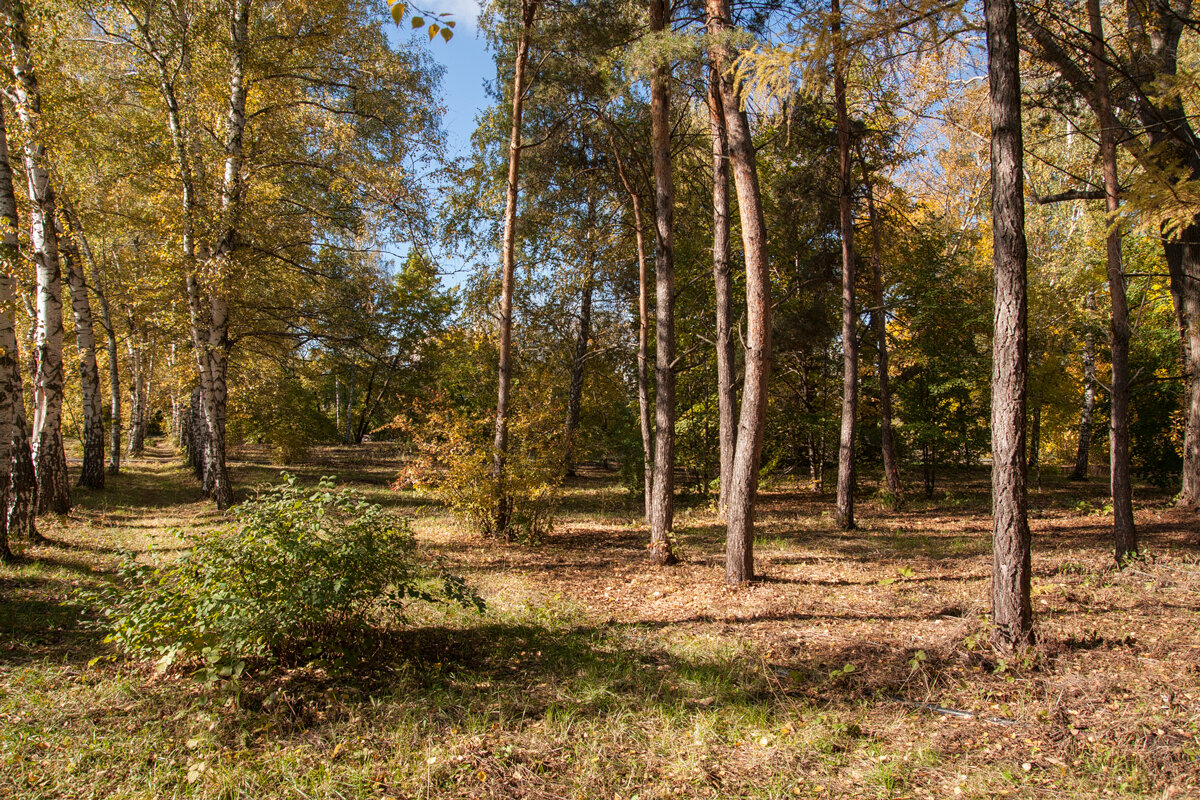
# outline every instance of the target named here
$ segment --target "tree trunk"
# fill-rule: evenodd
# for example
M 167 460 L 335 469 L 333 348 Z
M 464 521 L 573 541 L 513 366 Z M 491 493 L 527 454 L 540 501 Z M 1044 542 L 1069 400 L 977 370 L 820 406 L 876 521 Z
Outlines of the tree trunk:
M 509 411 L 511 396 L 512 362 L 511 349 L 516 250 L 516 228 L 518 209 L 520 169 L 522 150 L 522 116 L 527 85 L 525 79 L 532 34 L 538 7 L 538 0 L 521 0 L 522 27 L 515 55 L 508 170 L 502 246 L 501 291 L 499 314 L 498 385 L 493 447 L 493 479 L 496 483 L 498 500 L 494 516 L 494 534 L 503 535 L 508 528 L 512 511 L 512 500 L 507 491 L 505 476 L 508 447 Z
M 67 270 L 67 283 L 70 288 L 78 354 L 83 416 L 83 457 L 78 485 L 94 489 L 103 489 L 105 480 L 104 463 L 104 433 L 101 408 L 101 396 L 93 320 L 81 252 L 75 237 L 82 234 L 78 229 L 72 230 L 72 225 L 78 225 L 78 218 L 69 218 L 66 225 L 60 225 L 58 232 L 62 246 L 62 254 Z
M 771 353 L 771 315 L 770 278 L 766 247 L 766 229 L 757 174 L 756 156 L 747 115 L 742 107 L 740 93 L 731 75 L 732 55 L 719 36 L 711 55 L 720 81 L 720 96 L 728 131 L 728 149 L 738 201 L 746 266 L 747 326 L 745 345 L 745 381 L 730 484 L 726 549 L 726 582 L 738 585 L 754 577 L 753 555 L 754 509 L 768 402 L 768 388 Z M 708 24 L 715 33 L 731 29 L 729 0 L 707 0 Z
M 1002 651 L 1013 651 L 1033 644 L 1033 617 L 1030 597 L 1031 573 L 1030 534 L 1027 517 L 1025 438 L 1027 359 L 1027 292 L 1022 159 L 1021 100 L 1017 30 L 1017 12 L 1014 0 L 985 0 L 988 54 L 993 233 L 993 261 L 995 280 L 992 398 L 992 471 L 994 647 Z
M 99 300 L 102 327 L 105 331 L 110 385 L 111 418 L 111 429 L 108 474 L 117 475 L 120 470 L 121 448 L 121 414 L 120 373 L 118 357 L 118 346 L 109 303 L 104 287 L 102 273 L 94 252 L 91 249 L 85 232 L 72 204 L 64 201 L 64 208 L 73 227 L 77 231 L 86 261 L 91 267 L 92 282 L 90 287 Z
M 61 269 L 56 231 L 57 203 L 49 178 L 47 153 L 41 128 L 41 97 L 28 44 L 24 7 L 21 0 L 2 0 L 0 10 L 7 22 L 14 75 L 15 107 L 25 133 L 24 157 L 30 208 L 30 236 L 36 264 L 38 309 L 33 456 L 38 486 L 38 510 L 65 513 L 70 510 L 71 503 L 61 430 L 64 377 L 62 348 L 63 340 Z
M 131 314 L 129 321 L 129 334 L 128 343 L 130 379 L 130 416 L 128 450 L 128 456 L 132 458 L 142 457 L 144 449 L 145 413 L 146 400 L 145 381 L 145 338 Z
M 1183 354 L 1186 379 L 1185 408 L 1185 434 L 1181 491 L 1179 497 L 1180 505 L 1195 509 L 1200 507 L 1200 221 L 1184 229 L 1177 240 L 1164 239 L 1164 247 L 1172 291 L 1181 320 L 1181 334 L 1184 341 Z
M 898 502 L 902 491 L 900 480 L 892 420 L 892 406 L 889 371 L 889 358 L 887 338 L 887 320 L 882 275 L 882 244 L 881 227 L 874 200 L 873 188 L 860 142 L 858 152 L 866 194 L 868 214 L 872 235 L 872 285 L 873 307 L 871 314 L 871 327 L 876 341 L 880 403 L 881 447 L 885 486 L 889 494 Z
M 648 272 L 641 198 L 630 182 L 614 138 L 610 136 L 620 179 L 630 198 L 633 213 L 638 269 L 638 346 L 636 379 L 639 409 L 639 424 L 643 448 L 643 475 L 644 509 L 646 524 L 650 525 L 653 497 L 654 443 L 651 423 L 648 380 L 648 334 L 649 330 L 648 309 Z
M 4 500 L 0 517 L 0 562 L 13 560 L 9 540 L 19 535 L 27 535 L 33 525 L 31 497 L 21 504 L 17 502 L 19 492 L 16 483 L 20 448 L 26 448 L 25 460 L 29 461 L 28 440 L 18 428 L 18 404 L 20 425 L 24 425 L 23 394 L 15 320 L 16 300 L 16 275 L 20 260 L 16 199 L 8 148 L 3 104 L 0 102 L 0 233 L 3 237 L 0 243 L 0 364 L 0 495 Z M 15 513 L 8 512 L 15 506 Z
M 656 249 L 655 254 L 656 284 L 655 421 L 654 476 L 650 516 L 651 540 L 649 551 L 652 562 L 661 565 L 676 563 L 676 558 L 672 550 L 675 424 L 674 323 L 674 251 L 673 247 L 674 191 L 671 154 L 669 86 L 672 66 L 665 60 L 657 64 L 651 77 L 651 100 L 652 156 L 655 190 Z M 652 33 L 662 33 L 669 29 L 669 7 L 666 0 L 650 0 L 650 28 Z
M 252 0 L 234 0 L 230 15 L 231 74 L 229 86 L 229 107 L 224 142 L 225 160 L 220 203 L 220 236 L 207 261 L 208 285 L 204 287 L 206 298 L 202 300 L 199 274 L 193 273 L 188 276 L 187 286 L 193 338 L 200 374 L 200 402 L 206 447 L 203 491 L 212 497 L 220 510 L 233 504 L 233 493 L 226 462 L 227 371 L 229 356 L 230 310 L 224 287 L 238 242 L 242 186 L 243 144 L 246 121 L 246 67 L 249 54 L 249 22 Z M 190 176 L 190 168 L 180 167 L 185 177 Z M 180 165 L 188 164 L 185 152 Z M 192 201 L 185 193 L 185 207 Z
M 855 305 L 855 262 L 851 175 L 850 134 L 846 94 L 847 60 L 842 36 L 839 0 L 831 0 L 834 71 L 833 79 L 836 109 L 840 173 L 839 214 L 842 245 L 842 304 L 843 384 L 836 519 L 837 527 L 844 529 L 854 529 L 855 448 L 858 398 L 857 315 Z
M 1072 480 L 1084 481 L 1088 480 L 1088 470 L 1095 397 L 1096 372 L 1095 367 L 1095 346 L 1093 334 L 1089 331 L 1085 336 L 1085 343 L 1083 356 L 1084 372 L 1084 392 L 1081 411 L 1076 462 L 1071 476 Z
M 584 377 L 584 369 L 591 332 L 592 301 L 594 286 L 595 258 L 589 247 L 584 285 L 581 292 L 579 322 L 572 362 L 566 418 L 564 429 L 564 465 L 568 475 L 574 475 L 574 436 L 579 425 Z
M 1040 447 L 1042 412 L 1042 406 L 1039 402 L 1033 409 L 1030 422 L 1029 451 L 1027 462 L 1027 472 L 1039 477 L 1034 478 L 1040 483 Z
M 346 412 L 343 436 L 343 445 L 349 445 L 351 442 L 351 434 L 353 423 L 353 412 L 354 388 L 356 373 L 356 363 L 352 359 L 350 367 L 347 384 L 347 389 Z
M 709 71 L 709 106 L 712 147 L 713 195 L 713 270 L 715 290 L 716 320 L 715 338 L 719 427 L 720 488 L 718 510 L 721 515 L 727 514 L 737 436 L 737 415 L 736 364 L 733 335 L 732 284 L 730 261 L 729 173 L 728 136 L 720 84 L 722 79 L 713 65 Z
M 1112 362 L 1110 442 L 1110 483 L 1113 505 L 1115 559 L 1119 567 L 1138 552 L 1138 538 L 1133 516 L 1129 448 L 1129 414 L 1130 372 L 1129 363 L 1130 329 L 1122 255 L 1122 237 L 1118 215 L 1120 207 L 1115 128 L 1111 104 L 1108 69 L 1104 51 L 1104 34 L 1099 0 L 1087 0 L 1091 37 L 1092 63 L 1096 84 L 1096 103 L 1106 203 L 1110 228 L 1106 238 L 1106 259 L 1111 308 L 1111 358 Z

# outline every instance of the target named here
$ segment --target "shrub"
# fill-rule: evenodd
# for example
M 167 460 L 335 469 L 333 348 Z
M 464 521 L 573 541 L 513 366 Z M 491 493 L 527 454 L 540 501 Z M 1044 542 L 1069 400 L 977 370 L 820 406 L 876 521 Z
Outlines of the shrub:
M 409 601 L 451 602 L 483 611 L 483 601 L 459 578 L 447 572 L 439 562 L 422 558 L 407 524 L 347 489 L 336 490 L 332 479 L 324 478 L 315 489 L 304 489 L 288 475 L 284 484 L 266 490 L 235 509 L 236 525 L 196 535 L 191 551 L 172 563 L 155 569 L 129 561 L 122 567 L 122 585 L 103 599 L 102 614 L 110 631 L 106 639 L 132 655 L 157 658 L 160 670 L 178 661 L 202 660 L 211 676 L 238 674 L 249 659 L 293 658 L 331 652 L 330 648 L 352 645 L 374 626 L 400 619 Z
M 416 453 L 396 481 L 442 501 L 477 534 L 527 542 L 541 541 L 552 532 L 559 499 L 562 471 L 560 431 L 545 424 L 547 418 L 515 414 L 509 429 L 509 445 L 503 482 L 494 479 L 490 417 L 473 417 L 442 403 L 422 410 L 420 425 L 401 420 L 394 423 L 414 437 Z M 502 508 L 508 513 L 498 514 Z

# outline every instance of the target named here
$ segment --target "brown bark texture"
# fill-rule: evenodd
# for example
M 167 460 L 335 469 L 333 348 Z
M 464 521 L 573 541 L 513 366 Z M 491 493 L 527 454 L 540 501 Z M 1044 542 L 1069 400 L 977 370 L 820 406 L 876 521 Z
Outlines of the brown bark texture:
M 674 252 L 673 248 L 674 192 L 671 154 L 669 85 L 671 72 L 670 63 L 658 63 L 651 77 L 652 164 L 655 188 L 655 260 L 656 282 L 655 421 L 654 476 L 650 514 L 651 538 L 649 552 L 652 563 L 664 565 L 676 562 L 672 546 L 673 531 L 675 416 L 674 329 Z M 666 32 L 669 21 L 669 8 L 666 0 L 650 0 L 650 28 L 653 33 Z
M 736 361 L 733 336 L 732 281 L 730 261 L 729 172 L 728 137 L 723 103 L 721 97 L 720 76 L 715 67 L 709 67 L 709 109 L 712 144 L 713 198 L 713 267 L 716 313 L 715 345 L 717 370 L 718 424 L 720 475 L 718 505 L 719 514 L 727 514 L 737 435 L 737 418 Z
M 1120 206 L 1115 127 L 1110 96 L 1108 67 L 1104 50 L 1104 32 L 1099 0 L 1087 0 L 1093 67 L 1096 85 L 1095 103 L 1100 134 L 1100 153 L 1104 179 L 1105 197 L 1110 227 L 1106 239 L 1106 260 L 1111 310 L 1110 330 L 1112 373 L 1110 393 L 1110 488 L 1113 502 L 1114 554 L 1117 564 L 1121 565 L 1138 552 L 1138 539 L 1133 515 L 1130 464 L 1129 414 L 1130 374 L 1129 360 L 1130 334 L 1129 314 L 1122 258 L 1122 234 L 1117 216 Z
M 733 59 L 728 46 L 720 35 L 731 28 L 729 0 L 707 0 L 708 25 L 715 36 L 711 55 L 721 88 L 720 96 L 727 126 L 729 159 L 737 195 L 746 268 L 746 331 L 744 352 L 745 374 L 727 512 L 726 561 L 726 582 L 739 585 L 753 578 L 754 511 L 766 418 L 771 355 L 771 324 L 770 272 L 766 249 L 767 237 L 755 153 L 748 117 L 743 107 L 739 89 L 729 72 Z
M 511 349 L 516 250 L 516 230 L 522 144 L 522 116 L 526 87 L 526 73 L 532 33 L 538 6 L 537 0 L 521 0 L 522 27 L 515 57 L 506 198 L 502 244 L 501 289 L 499 312 L 498 373 L 497 402 L 493 441 L 493 479 L 497 485 L 498 501 L 494 516 L 494 534 L 501 535 L 507 530 L 512 513 L 511 500 L 505 486 L 505 475 L 508 443 L 512 372 L 512 356 Z
M 993 618 L 994 622 L 993 645 L 1000 651 L 1020 650 L 1033 643 L 1033 616 L 1030 598 L 1031 560 L 1027 505 L 1025 438 L 1027 359 L 1027 252 L 1024 228 L 1023 153 L 1016 0 L 985 0 L 988 57 L 993 229 L 993 263 L 995 280 L 992 395 Z
M 834 74 L 833 73 L 839 158 L 839 215 L 842 250 L 842 306 L 843 384 L 836 511 L 836 523 L 839 528 L 852 530 L 855 526 L 854 507 L 854 493 L 856 478 L 855 450 L 858 392 L 857 314 L 855 300 L 856 264 L 852 199 L 851 143 L 846 93 L 847 60 L 842 32 L 839 0 L 831 0 Z

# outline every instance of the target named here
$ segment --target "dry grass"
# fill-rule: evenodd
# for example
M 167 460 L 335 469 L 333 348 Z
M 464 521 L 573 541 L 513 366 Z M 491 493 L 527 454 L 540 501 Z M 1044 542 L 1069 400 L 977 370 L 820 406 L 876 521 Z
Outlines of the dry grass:
M 42 523 L 55 545 L 29 549 L 26 563 L 0 570 L 0 797 L 640 797 L 1200 797 L 1200 524 L 1149 490 L 1140 490 L 1138 517 L 1148 557 L 1120 573 L 1111 566 L 1100 486 L 1046 479 L 1034 497 L 1035 582 L 1040 644 L 1022 663 L 1002 663 L 986 648 L 990 555 L 985 474 L 963 474 L 945 483 L 953 493 L 892 513 L 864 503 L 856 532 L 833 530 L 830 499 L 785 484 L 764 495 L 757 552 L 760 580 L 743 589 L 724 586 L 720 522 L 703 506 L 682 507 L 677 531 L 684 564 L 659 570 L 646 566 L 637 506 L 603 473 L 584 474 L 570 486 L 565 517 L 552 540 L 536 549 L 478 541 L 459 529 L 440 509 L 408 494 L 387 492 L 390 454 L 335 448 L 292 470 L 308 479 L 334 470 L 410 517 L 422 539 L 439 547 L 490 601 L 486 617 L 440 612 L 411 619 L 409 629 L 383 636 L 355 666 L 311 665 L 208 688 L 185 676 L 156 677 L 143 665 L 104 659 L 108 651 L 67 602 L 73 586 L 105 580 L 120 548 L 163 559 L 184 543 L 170 528 L 187 530 L 219 521 L 164 452 L 137 464 L 102 495 L 84 495 L 70 518 Z M 242 483 L 269 481 L 275 472 L 259 453 L 235 472 Z M 975 715 L 965 720 L 910 704 L 926 703 Z

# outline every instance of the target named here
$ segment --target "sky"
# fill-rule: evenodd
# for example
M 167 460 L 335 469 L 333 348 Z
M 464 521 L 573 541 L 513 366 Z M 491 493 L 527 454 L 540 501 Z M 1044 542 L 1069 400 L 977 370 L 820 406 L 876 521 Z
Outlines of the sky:
M 428 53 L 446 69 L 442 82 L 443 102 L 447 112 L 444 121 L 451 156 L 467 153 L 477 114 L 489 103 L 483 85 L 495 77 L 495 69 L 484 39 L 478 31 L 477 18 L 482 6 L 476 0 L 418 0 L 409 4 L 409 8 L 420 7 L 424 12 L 443 13 L 456 22 L 453 36 L 448 43 L 439 36 L 428 44 Z M 410 26 L 407 19 L 401 29 L 395 30 L 393 42 L 405 39 Z

